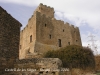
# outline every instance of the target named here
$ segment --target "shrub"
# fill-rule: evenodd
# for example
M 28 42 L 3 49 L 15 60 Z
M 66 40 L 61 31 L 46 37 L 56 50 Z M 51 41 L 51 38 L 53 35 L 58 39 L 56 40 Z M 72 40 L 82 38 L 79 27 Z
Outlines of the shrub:
M 76 45 L 69 45 L 71 46 L 67 46 L 64 48 L 57 50 L 53 51 L 55 50 L 49 51 L 47 52 L 44 57 L 49 58 L 58 58 L 62 60 L 63 66 L 63 67 L 74 68 L 80 68 L 84 69 L 88 67 L 88 68 L 92 68 L 92 70 L 95 66 L 95 61 L 93 53 L 90 48 L 78 46 Z

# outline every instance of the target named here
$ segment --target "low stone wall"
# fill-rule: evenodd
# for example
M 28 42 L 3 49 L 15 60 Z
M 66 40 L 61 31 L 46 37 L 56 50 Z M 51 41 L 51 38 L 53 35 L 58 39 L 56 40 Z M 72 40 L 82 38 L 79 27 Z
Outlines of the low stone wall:
M 33 59 L 28 59 L 16 60 L 16 62 L 13 69 L 16 69 L 14 70 L 16 71 L 11 73 L 16 73 L 17 74 L 18 72 L 18 75 L 22 74 L 26 75 L 30 74 L 28 75 L 59 75 L 60 73 L 59 69 L 60 69 L 62 65 L 62 61 L 60 59 L 56 58 L 31 58 Z

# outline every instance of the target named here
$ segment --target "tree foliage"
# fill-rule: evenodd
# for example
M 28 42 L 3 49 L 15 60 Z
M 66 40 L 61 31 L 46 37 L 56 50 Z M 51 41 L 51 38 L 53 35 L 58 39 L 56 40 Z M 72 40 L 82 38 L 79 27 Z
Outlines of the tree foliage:
M 51 58 L 58 58 L 62 60 L 63 66 L 63 67 L 76 68 L 80 68 L 84 69 L 88 67 L 90 68 L 94 68 L 95 66 L 95 61 L 93 53 L 90 48 L 78 46 L 76 45 L 72 45 L 68 46 L 64 48 L 57 50 L 53 51 L 55 50 L 49 51 L 47 52 L 44 57 Z

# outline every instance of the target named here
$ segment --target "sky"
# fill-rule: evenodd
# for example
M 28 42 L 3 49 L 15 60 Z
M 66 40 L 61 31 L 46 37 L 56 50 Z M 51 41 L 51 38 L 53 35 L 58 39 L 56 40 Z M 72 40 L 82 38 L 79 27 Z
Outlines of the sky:
M 23 25 L 22 28 L 22 29 L 27 25 L 28 21 L 28 20 L 31 16 L 36 8 L 40 3 L 44 3 L 43 4 L 54 8 L 55 12 L 55 14 L 54 14 L 56 19 L 59 20 L 64 20 L 62 21 L 67 22 L 75 26 L 78 26 L 80 30 L 80 33 L 83 47 L 84 46 L 88 46 L 88 44 L 91 44 L 91 41 L 89 40 L 93 39 L 89 36 L 93 35 L 95 37 L 93 37 L 95 41 L 94 42 L 97 47 L 98 54 L 100 54 L 100 0 L 0 0 L 0 6 L 2 7 L 10 14 L 16 19 Z

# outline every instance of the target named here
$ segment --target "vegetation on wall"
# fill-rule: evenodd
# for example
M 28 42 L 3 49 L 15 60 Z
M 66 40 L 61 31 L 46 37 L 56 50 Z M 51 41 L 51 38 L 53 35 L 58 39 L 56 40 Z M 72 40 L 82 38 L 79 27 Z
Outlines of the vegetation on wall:
M 88 68 L 92 68 L 92 70 L 95 66 L 95 61 L 93 53 L 90 48 L 78 46 L 76 45 L 72 45 L 68 46 L 64 48 L 57 50 L 53 51 L 55 50 L 49 51 L 47 52 L 44 57 L 51 58 L 58 58 L 62 60 L 63 66 L 63 67 L 76 68 L 82 68 L 83 69 Z

